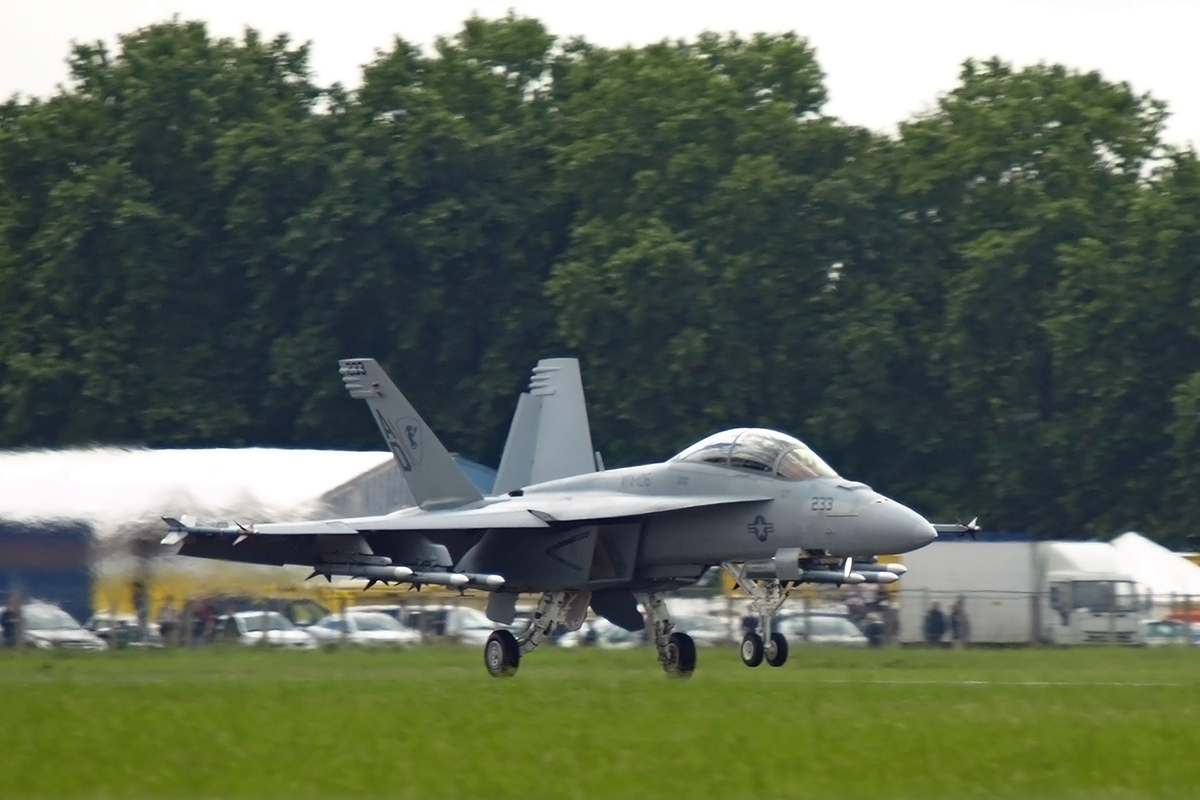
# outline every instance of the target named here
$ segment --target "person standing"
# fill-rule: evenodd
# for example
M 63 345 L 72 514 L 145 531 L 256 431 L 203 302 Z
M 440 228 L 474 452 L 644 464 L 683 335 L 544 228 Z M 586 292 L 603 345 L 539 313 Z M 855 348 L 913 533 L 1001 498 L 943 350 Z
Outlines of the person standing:
M 172 646 L 178 643 L 180 620 L 180 612 L 175 606 L 173 596 L 168 595 L 157 616 L 157 622 L 163 643 L 168 646 Z
M 970 621 L 965 608 L 965 597 L 960 596 L 952 608 L 950 616 L 950 626 L 953 643 L 956 648 L 962 648 L 969 644 L 970 638 Z
M 9 596 L 6 604 L 0 611 L 0 635 L 3 641 L 3 645 L 7 647 L 16 647 L 20 640 L 21 616 L 21 600 L 18 592 L 14 591 Z
M 925 617 L 923 632 L 926 643 L 932 645 L 940 645 L 946 631 L 946 620 L 938 602 L 933 601 Z

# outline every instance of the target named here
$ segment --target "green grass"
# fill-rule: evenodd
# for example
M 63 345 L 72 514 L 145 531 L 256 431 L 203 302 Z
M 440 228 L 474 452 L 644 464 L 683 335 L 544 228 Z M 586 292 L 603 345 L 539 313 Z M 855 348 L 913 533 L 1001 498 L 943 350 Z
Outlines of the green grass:
M 1127 649 L 920 651 L 798 651 L 784 669 L 746 669 L 732 649 L 702 650 L 699 670 L 690 681 L 666 680 L 649 650 L 621 652 L 538 650 L 511 681 L 488 678 L 477 650 L 432 648 L 400 653 L 341 652 L 287 653 L 213 649 L 194 651 L 82 654 L 0 653 L 0 797 L 109 798 L 759 798 L 1200 798 L 1200 651 Z

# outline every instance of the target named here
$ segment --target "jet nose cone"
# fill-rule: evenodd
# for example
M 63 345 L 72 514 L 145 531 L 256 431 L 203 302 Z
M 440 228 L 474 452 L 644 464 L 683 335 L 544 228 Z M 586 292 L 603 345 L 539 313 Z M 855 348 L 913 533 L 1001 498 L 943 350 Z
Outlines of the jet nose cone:
M 888 552 L 901 553 L 921 548 L 937 540 L 937 533 L 931 524 L 918 513 L 894 501 L 884 500 L 870 504 L 863 512 L 861 522 L 866 530 L 887 543 Z

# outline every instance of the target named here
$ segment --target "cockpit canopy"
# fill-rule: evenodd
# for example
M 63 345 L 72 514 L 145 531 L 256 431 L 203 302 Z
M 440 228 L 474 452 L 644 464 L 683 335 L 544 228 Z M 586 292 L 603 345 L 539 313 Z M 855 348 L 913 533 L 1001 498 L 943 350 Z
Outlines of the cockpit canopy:
M 772 430 L 755 428 L 738 428 L 715 434 L 695 444 L 673 457 L 670 461 L 697 462 L 773 475 L 786 480 L 798 481 L 819 477 L 837 477 L 836 472 L 803 443 L 794 438 Z

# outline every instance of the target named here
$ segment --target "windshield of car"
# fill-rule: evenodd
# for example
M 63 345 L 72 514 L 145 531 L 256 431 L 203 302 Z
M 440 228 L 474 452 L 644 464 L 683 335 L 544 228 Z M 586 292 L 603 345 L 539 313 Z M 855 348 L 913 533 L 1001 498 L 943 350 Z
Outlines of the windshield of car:
M 704 439 L 675 456 L 671 461 L 704 463 L 775 476 L 787 480 L 804 480 L 817 477 L 836 477 L 836 473 L 809 448 L 797 439 L 772 430 L 752 428 L 742 428 L 722 432 Z
M 24 605 L 21 610 L 22 625 L 28 630 L 70 630 L 80 628 L 79 624 L 66 612 L 54 606 L 32 605 Z
M 380 613 L 367 613 L 354 615 L 353 620 L 356 626 L 359 631 L 394 631 L 403 630 L 403 626 L 395 619 L 387 615 Z
M 295 629 L 291 622 L 277 612 L 269 612 L 265 613 L 246 614 L 242 616 L 243 624 L 247 631 L 263 631 L 265 626 L 267 630 L 285 631 Z

